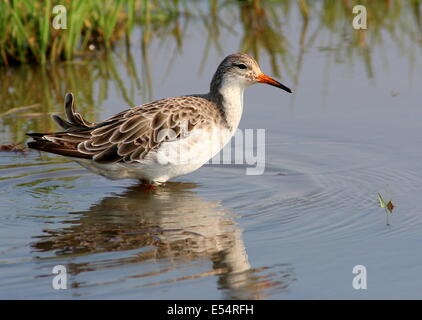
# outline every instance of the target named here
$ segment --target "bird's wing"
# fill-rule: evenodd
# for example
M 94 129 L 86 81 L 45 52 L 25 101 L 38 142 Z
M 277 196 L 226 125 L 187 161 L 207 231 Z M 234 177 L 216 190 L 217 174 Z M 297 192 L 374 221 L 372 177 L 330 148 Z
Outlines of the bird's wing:
M 87 122 L 79 114 L 74 112 L 70 97 L 65 104 L 68 121 L 55 117 L 56 122 L 66 130 L 62 132 L 43 134 L 29 134 L 36 140 L 29 143 L 30 147 L 44 151 L 56 153 L 68 156 L 91 159 L 98 162 L 107 163 L 123 162 L 128 163 L 144 161 L 146 156 L 157 151 L 162 143 L 172 141 L 186 137 L 195 128 L 201 128 L 219 120 L 220 114 L 217 108 L 213 108 L 207 99 L 195 96 L 180 97 L 160 100 L 126 110 L 100 123 L 94 124 Z

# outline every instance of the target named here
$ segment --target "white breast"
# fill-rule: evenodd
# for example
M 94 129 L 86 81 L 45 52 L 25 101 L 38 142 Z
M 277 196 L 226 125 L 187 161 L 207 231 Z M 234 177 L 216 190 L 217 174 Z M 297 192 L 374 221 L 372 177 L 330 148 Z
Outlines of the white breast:
M 223 98 L 223 106 L 227 121 L 234 131 L 236 130 L 239 124 L 243 111 L 243 94 L 245 86 L 240 85 L 238 81 L 232 80 L 229 78 L 224 81 L 224 82 L 219 91 Z
M 159 164 L 164 165 L 168 164 L 175 165 L 201 165 L 205 163 L 221 150 L 230 139 L 232 135 L 232 131 L 227 128 L 221 127 L 214 127 L 206 129 L 196 129 L 192 130 L 187 138 L 169 142 L 163 143 L 157 153 L 156 160 Z

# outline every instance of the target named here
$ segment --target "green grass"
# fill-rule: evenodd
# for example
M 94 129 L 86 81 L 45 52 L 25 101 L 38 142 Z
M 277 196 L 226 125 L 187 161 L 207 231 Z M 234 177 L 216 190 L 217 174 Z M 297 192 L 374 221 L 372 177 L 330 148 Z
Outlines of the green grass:
M 69 60 L 89 52 L 90 47 L 110 49 L 116 41 L 125 36 L 128 40 L 135 23 L 152 23 L 155 16 L 159 18 L 163 13 L 168 14 L 169 6 L 168 1 L 142 0 L 40 0 L 36 1 L 30 0 L 0 0 L 0 65 L 22 64 L 29 63 L 42 64 L 59 60 Z M 64 5 L 67 11 L 67 29 L 54 29 L 52 25 L 53 19 L 57 16 L 52 9 L 57 5 Z M 176 5 L 170 10 L 178 10 Z
M 422 32 L 421 9 L 422 0 L 323 0 L 319 1 L 303 0 L 203 0 L 107 0 L 0 0 L 0 65 L 33 63 L 42 65 L 59 60 L 70 60 L 89 53 L 92 48 L 109 50 L 119 40 L 125 37 L 127 46 L 131 44 L 130 35 L 136 24 L 142 28 L 142 46 L 146 45 L 152 36 L 159 36 L 165 34 L 173 36 L 179 48 L 182 48 L 183 36 L 182 19 L 188 20 L 190 16 L 199 17 L 207 31 L 207 48 L 212 44 L 219 46 L 217 37 L 225 28 L 224 23 L 219 16 L 222 12 L 230 10 L 237 15 L 243 28 L 240 49 L 250 53 L 258 58 L 261 50 L 270 55 L 273 69 L 278 69 L 279 59 L 284 66 L 291 58 L 288 38 L 285 33 L 289 11 L 298 10 L 303 20 L 303 44 L 305 47 L 308 21 L 318 21 L 318 32 L 325 29 L 334 34 L 337 42 L 342 42 L 345 34 L 349 34 L 353 41 L 347 49 L 349 56 L 380 41 L 386 32 L 396 38 L 398 42 L 408 35 Z M 358 3 L 367 6 L 369 30 L 356 32 L 350 27 L 353 18 L 352 7 Z M 67 30 L 57 30 L 52 27 L 52 22 L 55 16 L 52 9 L 59 4 L 67 8 Z M 400 18 L 405 11 L 412 12 L 414 17 L 410 23 L 418 27 L 409 29 L 409 24 Z M 422 39 L 420 35 L 418 41 Z

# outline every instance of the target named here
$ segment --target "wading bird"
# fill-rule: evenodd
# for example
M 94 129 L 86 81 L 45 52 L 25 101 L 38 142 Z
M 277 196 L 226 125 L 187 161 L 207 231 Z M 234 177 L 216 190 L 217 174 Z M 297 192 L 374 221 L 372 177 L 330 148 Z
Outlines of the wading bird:
M 243 90 L 256 83 L 266 83 L 292 93 L 289 88 L 262 73 L 256 60 L 243 52 L 227 56 L 220 64 L 211 81 L 209 93 L 189 95 L 158 100 L 123 111 L 104 121 L 97 123 L 90 123 L 74 110 L 74 96 L 70 93 L 65 96 L 65 110 L 67 121 L 54 114 L 53 118 L 63 131 L 51 133 L 27 133 L 34 139 L 27 144 L 31 148 L 61 155 L 67 157 L 93 172 L 111 179 L 131 178 L 140 180 L 146 184 L 159 184 L 179 176 L 195 171 L 220 151 L 231 138 L 238 127 L 243 110 Z

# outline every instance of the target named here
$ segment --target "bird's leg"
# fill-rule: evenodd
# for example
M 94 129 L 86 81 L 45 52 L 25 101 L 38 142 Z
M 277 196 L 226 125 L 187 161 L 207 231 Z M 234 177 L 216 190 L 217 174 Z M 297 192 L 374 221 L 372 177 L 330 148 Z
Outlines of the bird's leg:
M 140 180 L 141 184 L 139 186 L 140 189 L 145 192 L 150 192 L 156 190 L 158 190 L 157 189 L 159 185 L 155 183 L 151 183 L 151 181 L 144 180 Z
M 153 184 L 145 184 L 141 185 L 143 186 L 145 192 L 151 192 L 155 190 L 157 190 L 157 185 Z

